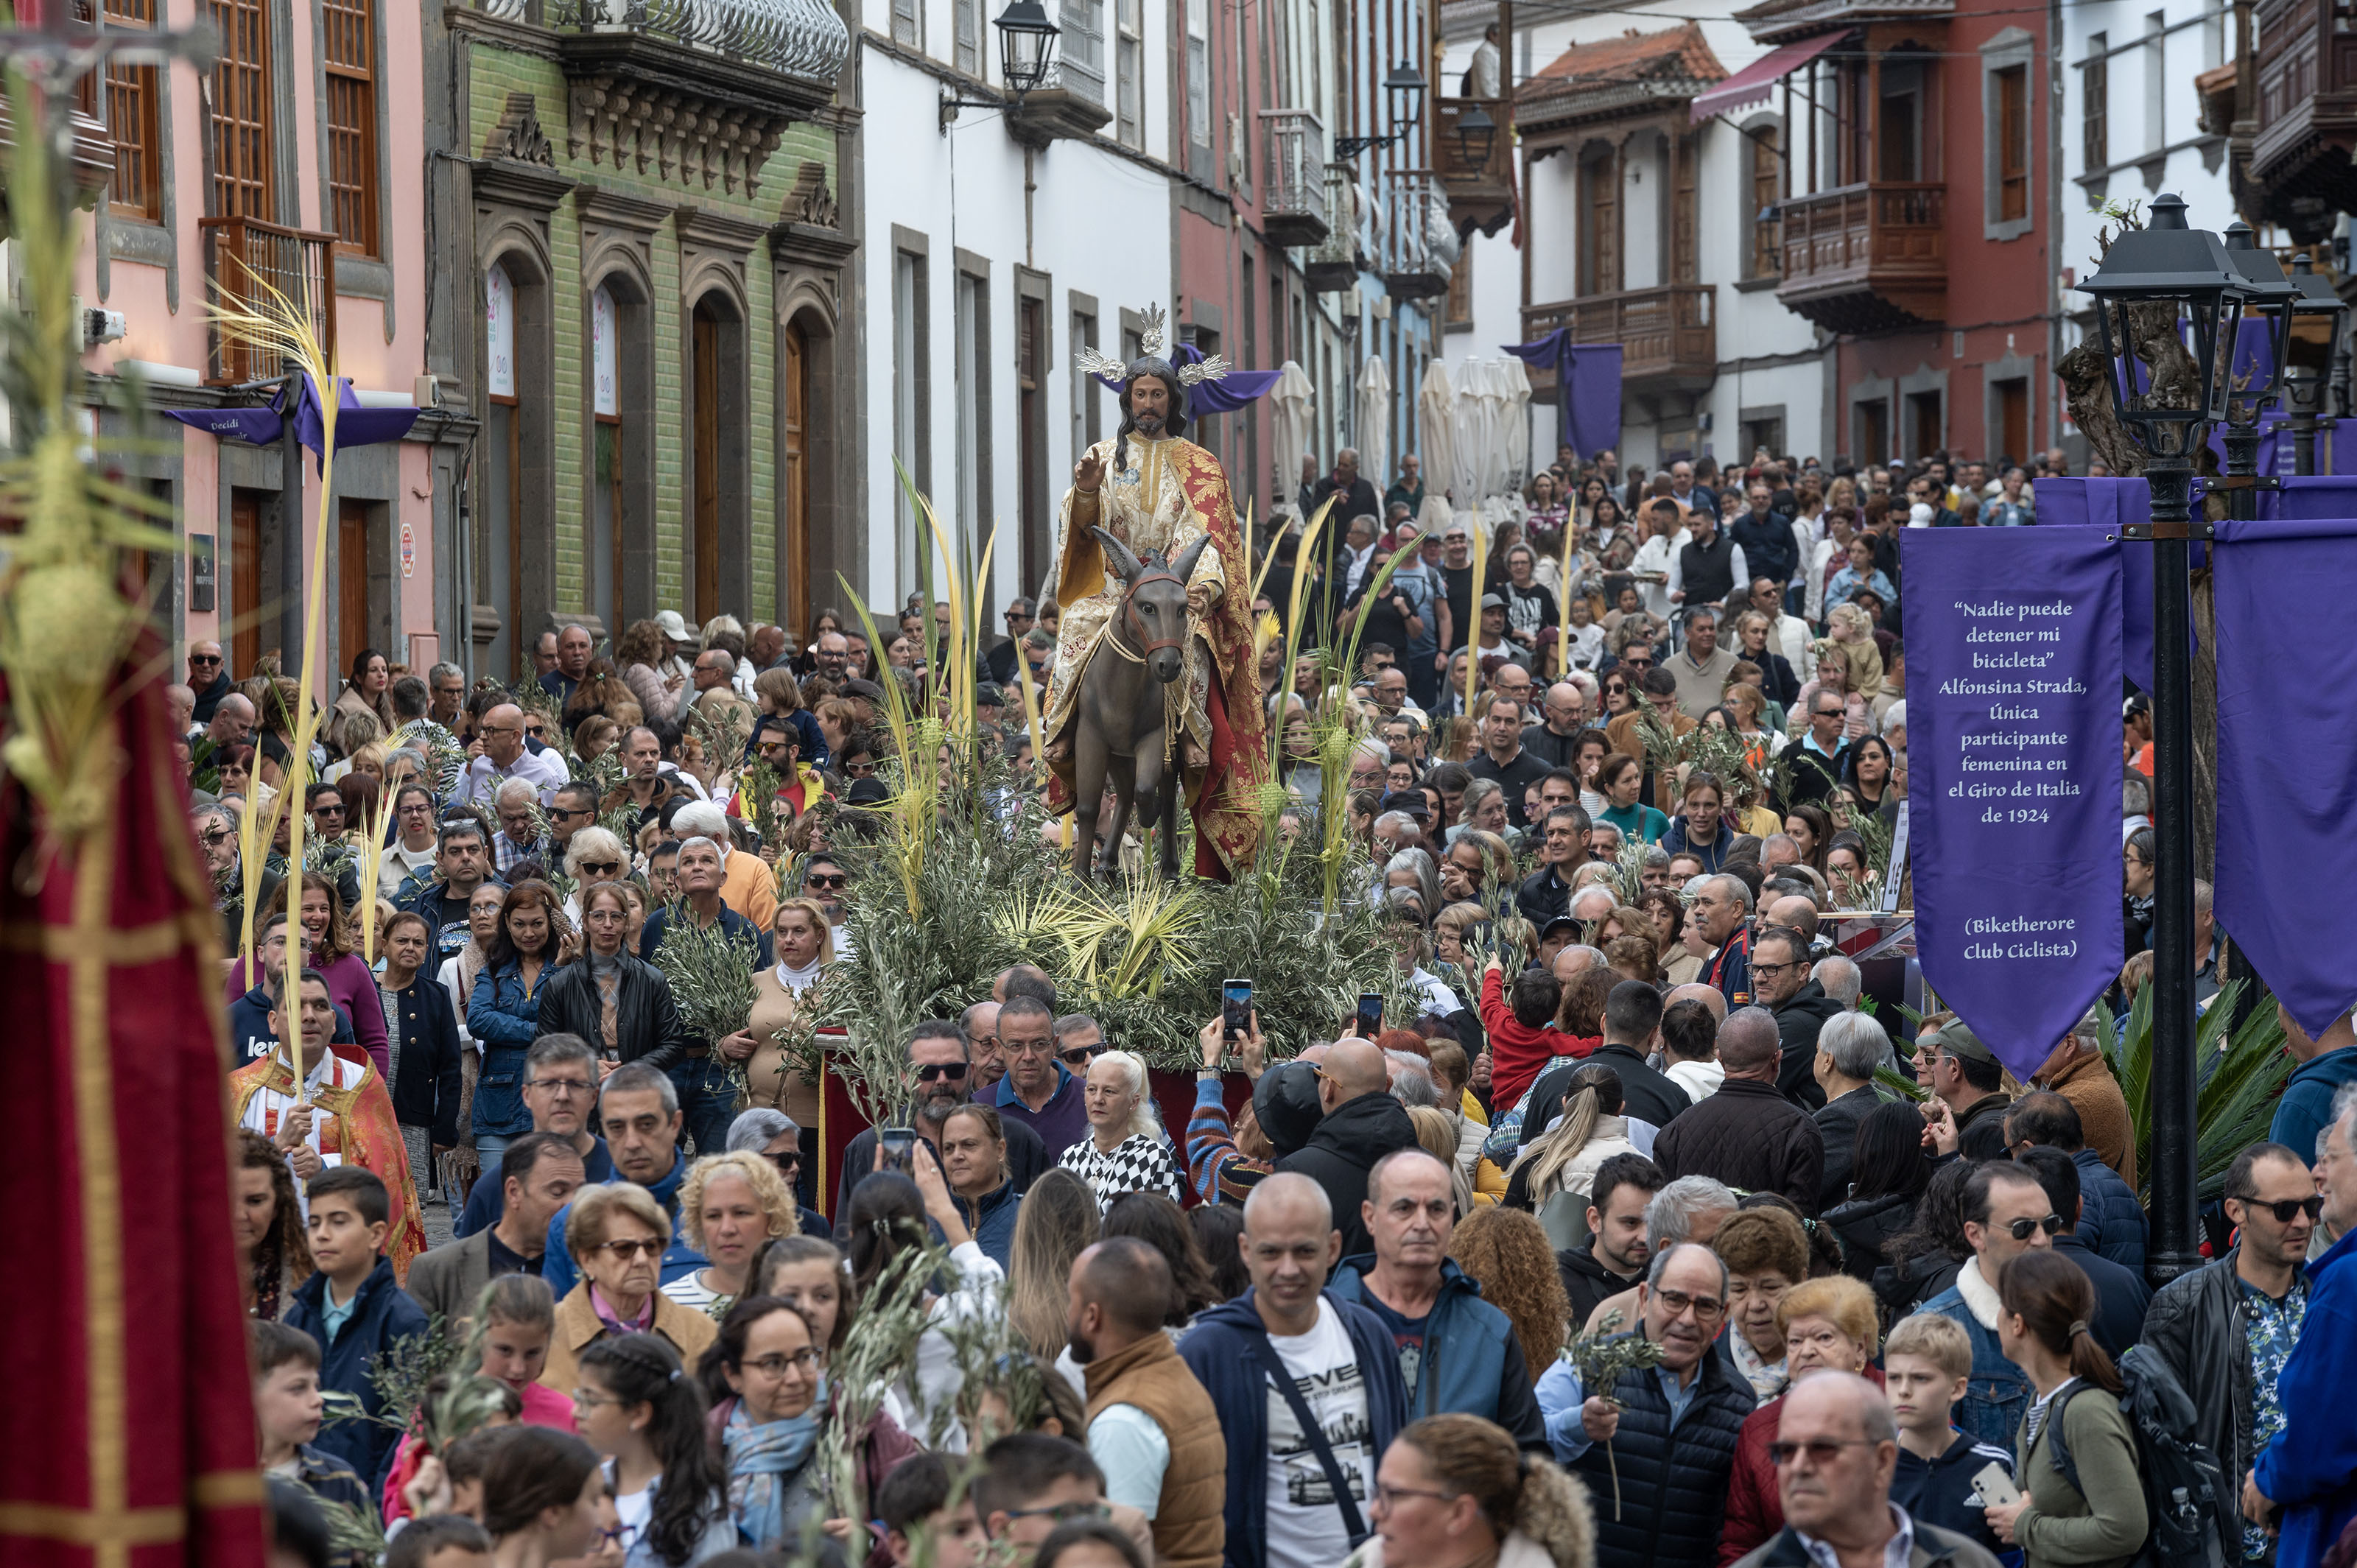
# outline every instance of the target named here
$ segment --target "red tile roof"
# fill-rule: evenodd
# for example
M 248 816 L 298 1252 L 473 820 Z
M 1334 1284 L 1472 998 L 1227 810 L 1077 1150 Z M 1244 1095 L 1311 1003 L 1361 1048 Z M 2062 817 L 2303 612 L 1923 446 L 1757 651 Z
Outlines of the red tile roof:
M 1698 24 L 1689 22 L 1679 27 L 1645 34 L 1631 28 L 1619 38 L 1577 44 L 1521 85 L 1518 95 L 1525 99 L 1551 98 L 1578 94 L 1603 88 L 1647 83 L 1715 82 L 1729 74 L 1706 40 Z

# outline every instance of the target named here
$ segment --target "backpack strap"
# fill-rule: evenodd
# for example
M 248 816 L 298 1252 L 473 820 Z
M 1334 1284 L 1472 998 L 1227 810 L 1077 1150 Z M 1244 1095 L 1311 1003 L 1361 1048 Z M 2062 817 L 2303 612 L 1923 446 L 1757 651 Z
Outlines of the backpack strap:
M 1352 1551 L 1364 1543 L 1370 1535 L 1337 1457 L 1320 1425 L 1263 1327 L 1255 1324 L 1249 1331 L 1263 1359 L 1265 1375 L 1276 1387 L 1324 1471 Z M 1369 1393 L 1370 1413 L 1372 1418 L 1372 1397 Z
M 2051 1466 L 2072 1488 L 2084 1498 L 2078 1473 L 2064 1434 L 2063 1420 L 2069 1402 L 2087 1387 L 2083 1381 L 2064 1391 L 2047 1416 L 2042 1434 L 2047 1438 Z

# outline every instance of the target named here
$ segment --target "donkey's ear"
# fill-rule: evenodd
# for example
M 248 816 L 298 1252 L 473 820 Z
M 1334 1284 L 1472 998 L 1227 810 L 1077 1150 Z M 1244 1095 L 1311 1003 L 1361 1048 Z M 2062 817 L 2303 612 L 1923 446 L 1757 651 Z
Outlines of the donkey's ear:
M 1169 570 L 1184 584 L 1189 582 L 1204 550 L 1212 537 L 1207 532 L 1184 548 L 1171 563 Z
M 1144 569 L 1137 557 L 1127 545 L 1102 527 L 1092 526 L 1090 532 L 1097 539 L 1116 575 L 1125 584 L 1132 582 L 1141 575 Z

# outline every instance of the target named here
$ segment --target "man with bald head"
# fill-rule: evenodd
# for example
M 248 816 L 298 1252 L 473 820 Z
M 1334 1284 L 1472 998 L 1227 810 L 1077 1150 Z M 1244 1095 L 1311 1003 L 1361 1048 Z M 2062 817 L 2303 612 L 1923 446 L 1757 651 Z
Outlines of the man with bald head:
M 1087 1444 L 1103 1475 L 1107 1500 L 1139 1509 L 1151 1523 L 1157 1563 L 1218 1568 L 1224 1550 L 1223 1497 L 1227 1455 L 1216 1408 L 1161 1327 L 1177 1292 L 1169 1265 L 1161 1251 L 1133 1237 L 1114 1237 L 1091 1246 L 1074 1261 L 1069 1279 L 1068 1327 L 1071 1353 L 1084 1375 L 1088 1418 Z
M 1716 987 L 1696 981 L 1675 986 L 1663 997 L 1665 1007 L 1685 1000 L 1699 1001 L 1709 1008 L 1717 1021 L 1723 1025 L 1728 1014 L 1728 1006 L 1726 995 Z
M 1324 1288 L 1341 1245 L 1325 1189 L 1306 1176 L 1279 1171 L 1261 1180 L 1245 1200 L 1240 1250 L 1253 1283 L 1250 1292 L 1199 1315 L 1178 1353 L 1210 1395 L 1226 1446 L 1225 1555 L 1231 1568 L 1328 1568 L 1346 1558 L 1369 1528 L 1377 1460 L 1405 1422 L 1405 1397 L 1393 1340 L 1376 1316 Z
M 1767 925 L 1755 936 L 1750 968 L 1760 1002 L 1774 1015 L 1782 1048 L 1777 1081 L 1779 1091 L 1803 1111 L 1814 1112 L 1826 1100 L 1813 1075 L 1817 1038 L 1825 1023 L 1846 1010 L 1812 978 L 1808 937 L 1794 928 Z
M 216 640 L 201 639 L 189 643 L 187 657 L 188 685 L 195 695 L 192 722 L 200 725 L 210 724 L 219 704 L 234 690 L 227 669 L 221 645 Z
M 232 692 L 221 698 L 211 711 L 205 737 L 216 753 L 251 741 L 256 713 L 251 702 L 242 693 Z M 203 713 L 201 698 L 197 712 Z
M 1823 1134 L 1812 1118 L 1783 1097 L 1777 1087 L 1781 1050 L 1774 1015 L 1765 1007 L 1747 1006 L 1731 1012 L 1717 1035 L 1717 1058 L 1727 1075 L 1717 1091 L 1677 1118 L 1656 1140 L 1652 1155 L 1669 1176 L 1708 1176 L 1738 1190 L 1780 1192 L 1808 1216 L 1818 1211 L 1824 1155 Z
M 1316 1066 L 1321 1117 L 1305 1146 L 1277 1161 L 1276 1170 L 1308 1176 L 1323 1188 L 1332 1207 L 1345 1257 L 1371 1251 L 1372 1239 L 1361 1216 L 1370 1168 L 1386 1154 L 1419 1145 L 1406 1108 L 1390 1095 L 1388 1065 L 1381 1051 L 1365 1039 L 1339 1040 Z
M 1778 1534 L 1738 1561 L 1734 1568 L 1781 1568 L 1785 1563 L 1944 1563 L 1953 1568 L 1994 1568 L 1996 1559 L 1969 1538 L 1914 1519 L 1889 1498 L 1899 1453 L 1895 1420 L 1882 1391 L 1862 1376 L 1828 1369 L 1796 1384 L 1783 1399 L 1775 1447 L 1786 1455 L 1775 1469 L 1784 1525 Z
M 1454 1188 L 1450 1168 L 1419 1146 L 1387 1155 L 1371 1169 L 1361 1218 L 1373 1240 L 1372 1253 L 1344 1257 L 1329 1288 L 1336 1297 L 1363 1306 L 1382 1320 L 1396 1349 L 1410 1418 L 1442 1413 L 1469 1413 L 1498 1423 L 1532 1454 L 1547 1452 L 1545 1431 L 1532 1392 L 1532 1379 L 1512 1322 L 1500 1308 L 1480 1299 L 1481 1286 L 1448 1256 L 1454 1224 Z
M 555 790 L 569 781 L 570 773 L 560 754 L 554 747 L 535 754 L 525 746 L 525 719 L 519 705 L 502 703 L 487 709 L 476 726 L 476 738 L 468 749 L 473 754 L 456 794 L 458 801 L 495 808 L 499 789 L 511 779 L 529 782 L 543 807 L 552 804 Z
M 1823 956 L 1816 950 L 1819 922 L 1816 907 L 1810 898 L 1797 894 L 1785 894 L 1764 906 L 1765 924 L 1789 927 L 1799 931 L 1807 941 L 1813 957 Z

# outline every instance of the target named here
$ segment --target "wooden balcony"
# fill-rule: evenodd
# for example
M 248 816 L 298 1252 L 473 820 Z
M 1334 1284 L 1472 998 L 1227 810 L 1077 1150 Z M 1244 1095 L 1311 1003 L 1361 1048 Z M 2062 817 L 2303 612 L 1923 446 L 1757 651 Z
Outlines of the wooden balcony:
M 1510 98 L 1486 99 L 1442 98 L 1433 101 L 1437 113 L 1433 139 L 1434 169 L 1447 195 L 1451 219 L 1461 234 L 1476 230 L 1490 236 L 1509 223 L 1515 210 L 1513 102 Z M 1478 129 L 1460 134 L 1460 122 L 1477 107 L 1491 120 L 1494 129 L 1487 134 L 1487 154 L 1477 163 L 1468 154 L 1480 152 L 1485 134 Z
M 1703 285 L 1670 285 L 1525 307 L 1523 312 L 1523 339 L 1530 342 L 1560 327 L 1570 327 L 1573 343 L 1620 343 L 1623 349 L 1623 387 L 1641 392 L 1694 392 L 1707 388 L 1716 377 L 1717 358 L 1714 287 Z M 1555 389 L 1554 371 L 1529 371 L 1534 397 L 1552 399 Z
M 337 361 L 332 253 L 337 235 L 307 231 L 250 219 L 206 217 L 199 220 L 207 276 L 221 294 L 265 315 L 277 308 L 272 291 L 303 310 L 330 365 Z M 282 353 L 230 342 L 217 328 L 212 330 L 208 380 L 223 384 L 271 381 L 285 375 L 291 367 Z
M 1325 132 L 1317 115 L 1308 110 L 1264 110 L 1259 113 L 1267 160 L 1261 207 L 1263 230 L 1270 243 L 1284 246 L 1318 246 L 1327 240 L 1329 232 L 1324 154 Z
M 1834 333 L 1869 334 L 1938 324 L 1945 317 L 1945 188 L 1938 183 L 1875 181 L 1785 199 L 1780 206 L 1783 273 L 1777 297 L 1797 314 Z
M 2328 236 L 2339 211 L 2357 207 L 2357 36 L 2336 0 L 2263 0 L 2255 15 L 2256 127 L 2251 141 L 2245 178 L 2255 201 L 2255 221 L 2281 223 L 2298 242 L 2311 243 Z

